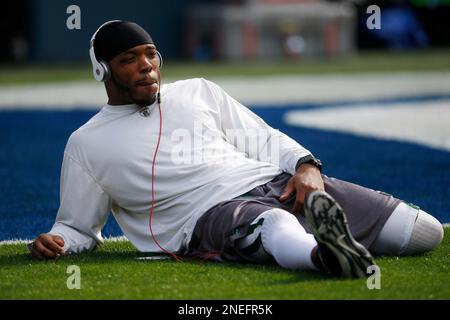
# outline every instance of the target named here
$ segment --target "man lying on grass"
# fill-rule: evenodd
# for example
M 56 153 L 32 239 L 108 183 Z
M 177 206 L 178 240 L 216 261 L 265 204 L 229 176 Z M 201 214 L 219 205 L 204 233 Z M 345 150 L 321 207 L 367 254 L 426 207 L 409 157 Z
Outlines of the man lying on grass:
M 231 261 L 248 261 L 256 263 L 277 263 L 284 268 L 318 271 L 341 277 L 365 277 L 368 266 L 375 264 L 372 255 L 408 255 L 419 254 L 436 248 L 443 239 L 443 227 L 433 216 L 388 194 L 322 175 L 320 161 L 294 140 L 274 129 L 212 82 L 202 79 L 189 79 L 161 86 L 160 76 L 161 58 L 149 34 L 134 22 L 110 21 L 99 28 L 92 38 L 90 54 L 96 80 L 104 81 L 108 99 L 107 104 L 85 124 L 71 135 L 66 146 L 62 167 L 60 205 L 55 224 L 49 233 L 40 235 L 30 247 L 33 258 L 50 259 L 69 253 L 77 253 L 92 249 L 103 241 L 101 231 L 111 211 L 126 236 L 139 251 L 167 253 L 177 258 L 176 254 Z

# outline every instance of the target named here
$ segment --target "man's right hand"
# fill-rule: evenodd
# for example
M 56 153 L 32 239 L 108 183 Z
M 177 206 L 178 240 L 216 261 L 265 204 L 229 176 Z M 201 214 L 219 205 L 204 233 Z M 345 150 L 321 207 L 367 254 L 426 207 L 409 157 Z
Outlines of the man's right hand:
M 56 235 L 48 234 L 42 234 L 35 239 L 32 245 L 31 255 L 33 259 L 42 260 L 49 259 L 53 259 L 65 254 L 64 253 L 64 241 L 62 237 Z

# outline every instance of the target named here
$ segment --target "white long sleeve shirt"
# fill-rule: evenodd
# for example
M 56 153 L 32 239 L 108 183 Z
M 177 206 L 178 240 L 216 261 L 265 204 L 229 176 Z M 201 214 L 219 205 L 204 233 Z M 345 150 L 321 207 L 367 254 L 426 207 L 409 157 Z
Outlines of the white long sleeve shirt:
M 203 213 L 216 204 L 243 194 L 257 186 L 266 183 L 284 171 L 293 174 L 299 158 L 309 155 L 309 151 L 284 134 L 270 127 L 260 118 L 227 94 L 218 85 L 203 79 L 191 79 L 164 85 L 161 92 L 162 133 L 154 168 L 154 211 L 151 223 L 154 235 L 160 246 L 172 252 L 185 252 L 197 220 Z M 138 105 L 105 106 L 85 124 L 71 135 L 65 149 L 61 173 L 60 205 L 54 226 L 49 233 L 63 236 L 66 252 L 79 252 L 90 249 L 103 242 L 101 231 L 111 211 L 126 236 L 140 252 L 161 252 L 159 246 L 153 241 L 149 227 L 149 215 L 152 199 L 152 163 L 159 134 L 160 116 L 157 103 L 149 107 L 150 115 L 144 116 Z

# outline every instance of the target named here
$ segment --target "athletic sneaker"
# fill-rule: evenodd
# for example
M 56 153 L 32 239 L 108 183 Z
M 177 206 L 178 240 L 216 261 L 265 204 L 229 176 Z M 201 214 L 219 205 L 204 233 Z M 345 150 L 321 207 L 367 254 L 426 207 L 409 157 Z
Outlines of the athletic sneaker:
M 321 191 L 314 191 L 307 196 L 304 208 L 306 218 L 312 232 L 318 244 L 318 258 L 325 271 L 335 276 L 349 278 L 365 278 L 369 275 L 366 273 L 368 267 L 375 264 L 373 258 L 367 249 L 353 238 L 349 230 L 345 213 L 341 207 L 328 193 Z

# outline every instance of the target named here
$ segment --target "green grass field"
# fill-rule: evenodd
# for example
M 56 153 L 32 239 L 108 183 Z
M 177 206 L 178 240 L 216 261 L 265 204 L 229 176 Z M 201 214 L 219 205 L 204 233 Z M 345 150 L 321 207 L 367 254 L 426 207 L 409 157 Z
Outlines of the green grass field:
M 157 261 L 146 261 L 136 260 L 141 254 L 135 251 L 129 242 L 108 242 L 96 251 L 63 257 L 56 261 L 40 262 L 31 259 L 24 245 L 0 245 L 0 299 L 450 299 L 450 229 L 446 228 L 443 244 L 435 251 L 421 256 L 411 257 L 379 257 L 377 262 L 381 270 L 381 289 L 368 290 L 365 279 L 347 280 L 330 278 L 321 274 L 286 270 L 274 265 L 257 265 L 233 263 L 203 262 L 198 260 L 184 259 L 182 263 L 169 260 Z M 81 271 L 81 289 L 68 290 L 66 283 L 68 275 L 66 272 L 69 265 L 78 265 Z
M 234 76 L 255 76 L 288 75 L 326 74 L 341 73 L 376 72 L 388 72 L 409 71 L 413 72 L 430 71 L 450 71 L 450 49 L 422 51 L 402 53 L 376 52 L 364 52 L 350 57 L 327 59 L 318 59 L 295 61 L 264 61 L 260 62 L 246 61 L 229 63 L 225 62 L 201 63 L 166 61 L 163 70 L 163 77 L 172 78 L 180 78 Z M 0 85 L 30 84 L 82 80 L 92 80 L 92 73 L 90 65 L 86 64 L 44 65 L 0 65 Z

